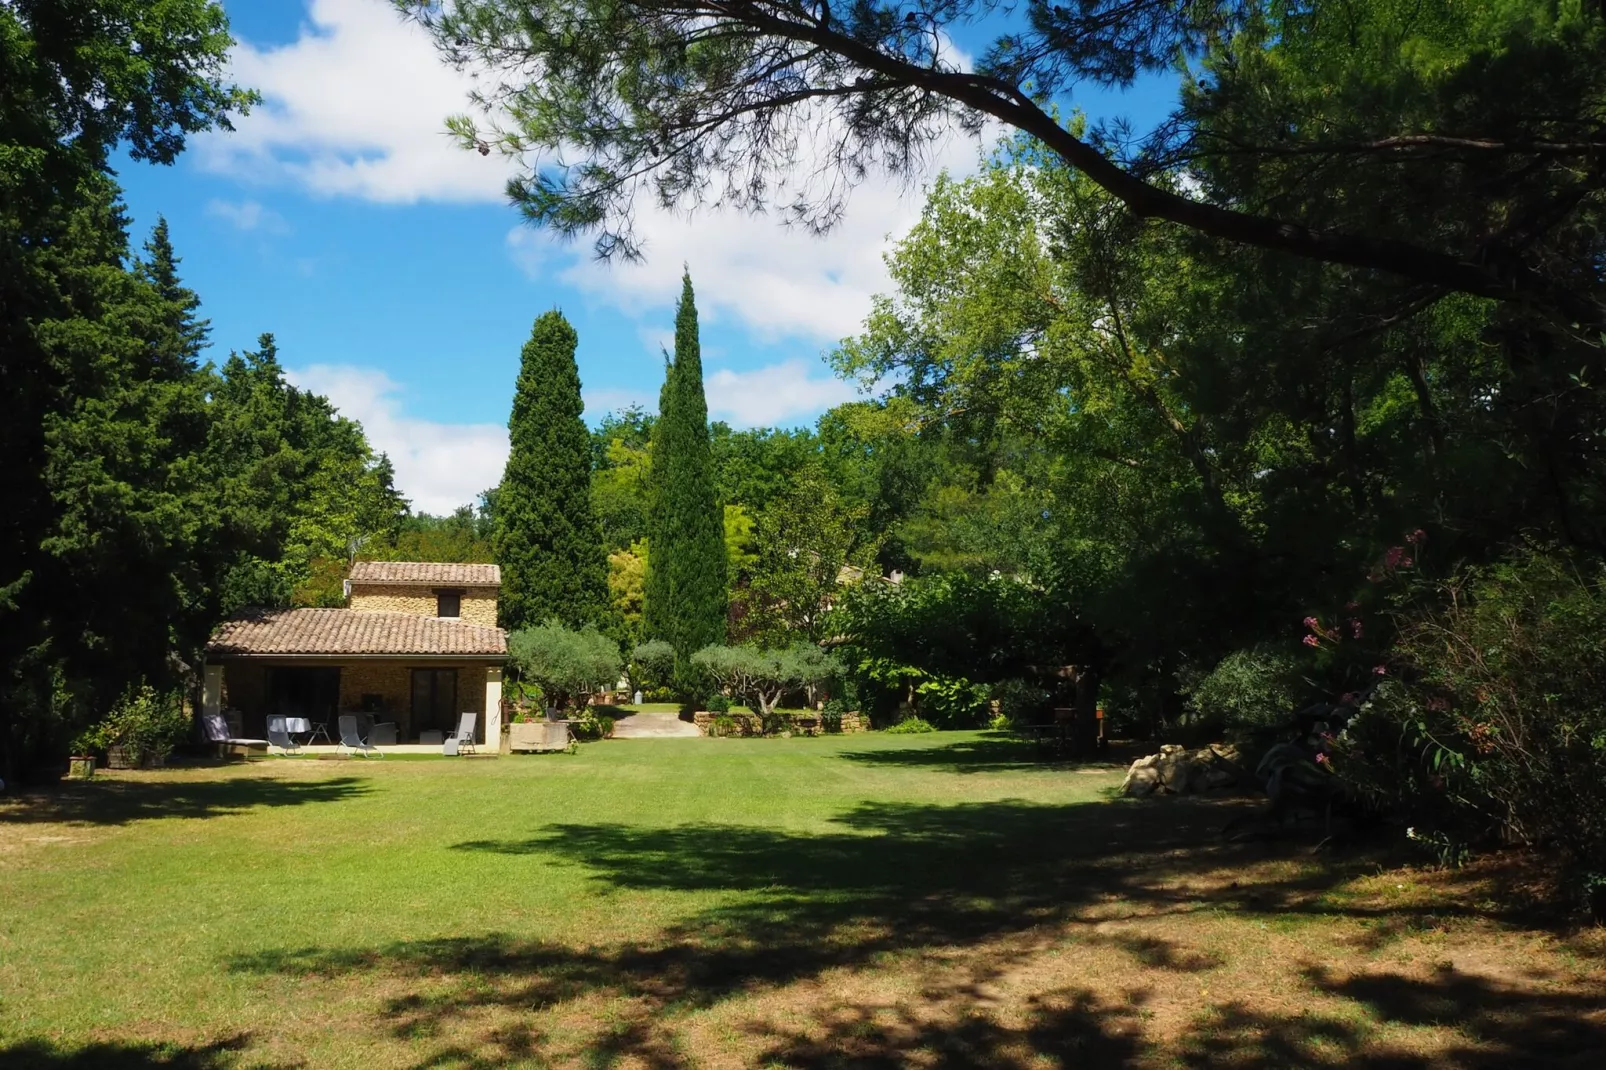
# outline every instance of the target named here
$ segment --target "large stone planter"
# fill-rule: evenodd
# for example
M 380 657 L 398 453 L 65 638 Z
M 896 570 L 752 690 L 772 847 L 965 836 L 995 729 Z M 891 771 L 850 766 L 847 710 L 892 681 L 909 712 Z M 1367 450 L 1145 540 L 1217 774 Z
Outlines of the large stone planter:
M 87 780 L 93 778 L 96 759 L 92 756 L 71 756 L 69 760 L 68 778 L 76 780 Z
M 138 768 L 140 764 L 138 752 L 121 746 L 112 746 L 107 749 L 107 755 L 106 768 L 114 770 L 124 770 Z
M 509 750 L 514 753 L 528 753 L 565 750 L 569 746 L 571 738 L 566 722 L 536 721 L 532 722 L 516 722 L 508 726 Z

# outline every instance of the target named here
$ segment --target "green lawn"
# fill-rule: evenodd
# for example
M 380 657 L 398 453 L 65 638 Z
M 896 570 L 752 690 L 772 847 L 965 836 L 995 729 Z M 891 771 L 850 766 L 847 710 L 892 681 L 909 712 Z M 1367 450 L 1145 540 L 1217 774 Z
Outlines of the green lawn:
M 1606 1049 L 1606 987 L 1600 933 L 1561 933 L 1487 913 L 1487 885 L 1504 871 L 1443 875 L 1380 867 L 1370 857 L 1329 864 L 1288 846 L 1224 845 L 1214 831 L 1246 802 L 1109 801 L 1119 770 L 1038 766 L 1022 745 L 976 733 L 918 737 L 616 741 L 585 746 L 574 756 L 399 762 L 276 761 L 121 775 L 0 803 L 0 1067 L 421 1066 L 1486 1066 Z

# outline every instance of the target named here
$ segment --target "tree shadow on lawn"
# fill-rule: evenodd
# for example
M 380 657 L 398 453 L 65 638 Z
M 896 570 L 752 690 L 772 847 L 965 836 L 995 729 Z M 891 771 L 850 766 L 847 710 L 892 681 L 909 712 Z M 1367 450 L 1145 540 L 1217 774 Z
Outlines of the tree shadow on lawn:
M 454 1032 L 481 1015 L 516 1016 L 573 1003 L 607 1024 L 583 1054 L 595 1066 L 628 1059 L 653 1067 L 685 1066 L 676 1020 L 735 998 L 763 996 L 838 968 L 902 968 L 899 957 L 977 951 L 971 963 L 921 981 L 921 1002 L 951 1009 L 936 1017 L 884 1007 L 871 1012 L 813 996 L 803 1028 L 747 1023 L 748 1040 L 769 1046 L 758 1062 L 803 1067 L 901 1065 L 918 1049 L 936 1066 L 1120 1066 L 1140 1064 L 1155 1042 L 1145 1037 L 1133 996 L 1116 983 L 1147 972 L 1200 973 L 1222 966 L 1220 956 L 1152 934 L 1099 931 L 1095 926 L 1207 911 L 1244 912 L 1249 920 L 1300 914 L 1319 924 L 1335 915 L 1399 917 L 1413 911 L 1322 900 L 1322 892 L 1376 864 L 1360 858 L 1294 868 L 1259 865 L 1287 848 L 1223 843 L 1215 832 L 1236 804 L 1179 799 L 1140 803 L 1045 805 L 1008 801 L 953 805 L 863 804 L 837 820 L 842 830 L 812 836 L 760 827 L 707 824 L 665 828 L 560 824 L 527 839 L 466 841 L 453 849 L 531 858 L 531 865 L 579 864 L 610 888 L 708 893 L 724 900 L 646 943 L 573 947 L 501 934 L 397 943 L 361 951 L 310 947 L 237 957 L 231 970 L 277 976 L 362 977 L 389 990 L 379 1014 L 391 1035 L 417 1043 L 434 1036 L 445 1045 L 427 1065 L 493 1064 L 499 1059 L 579 1056 L 546 1048 L 543 1034 L 501 1026 L 465 1047 Z M 1424 1061 L 1383 1061 L 1364 1028 L 1308 1015 L 1260 1018 L 1231 1005 L 1170 1044 L 1202 1066 L 1247 1051 L 1254 1066 L 1426 1066 Z M 1014 1018 L 971 1012 L 965 970 L 996 975 L 1040 952 L 1040 939 L 1069 925 L 1073 942 L 1131 956 L 1118 977 L 1088 978 L 1088 986 L 1034 994 Z M 1385 995 L 1311 974 L 1305 984 L 1381 1017 L 1413 1022 L 1411 1007 L 1493 1007 L 1468 981 L 1398 979 Z M 1579 1010 L 1574 998 L 1523 990 L 1513 1002 L 1516 1017 L 1543 1023 Z M 1534 1050 L 1516 1027 L 1480 1035 L 1480 1043 L 1520 1065 Z M 1606 1023 L 1580 1024 L 1574 1043 L 1606 1045 Z M 1454 915 L 1456 907 L 1436 902 L 1434 916 Z
M 55 788 L 27 793 L 0 808 L 0 824 L 51 823 L 90 825 L 123 825 L 138 821 L 173 817 L 210 818 L 261 807 L 281 807 L 340 801 L 365 794 L 372 789 L 361 778 L 346 776 L 314 781 L 298 781 L 274 777 L 244 776 L 210 781 L 148 779 L 66 782 Z
M 1511 1068 L 1594 1068 L 1606 1066 L 1606 991 L 1563 991 L 1542 983 L 1553 978 L 1543 973 L 1533 979 L 1541 985 L 1524 986 L 1442 968 L 1429 980 L 1388 973 L 1340 977 L 1325 968 L 1311 967 L 1303 971 L 1304 982 L 1317 993 L 1344 998 L 1365 1011 L 1378 1024 L 1454 1028 L 1453 1040 L 1431 1058 L 1419 1052 L 1378 1050 L 1371 1038 L 1377 1027 L 1357 1018 L 1318 1014 L 1275 1017 L 1234 1002 L 1216 1008 L 1199 1021 L 1182 1046 L 1184 1064 L 1199 1068 L 1264 1067 L 1314 1068 L 1340 1066 L 1382 1070 L 1419 1070 L 1446 1066 L 1464 1070 L 1507 1070 Z
M 0 1066 L 12 1070 L 151 1070 L 156 1067 L 171 1070 L 224 1070 L 237 1064 L 242 1053 L 251 1046 L 250 1034 L 239 1034 L 212 1043 L 194 1046 L 184 1046 L 167 1043 L 95 1043 L 76 1048 L 61 1047 L 47 1041 L 32 1039 L 0 1047 Z M 252 1066 L 267 1070 L 268 1064 L 253 1060 Z
M 1128 755 L 1125 748 L 1118 753 L 1112 751 L 1093 761 L 1071 761 L 1057 756 L 1045 745 L 1007 732 L 985 732 L 980 738 L 920 747 L 842 751 L 840 757 L 854 762 L 882 766 L 939 768 L 962 774 L 1012 772 L 1051 768 L 1061 770 L 1069 767 L 1088 772 L 1114 772 L 1125 768 L 1136 754 Z

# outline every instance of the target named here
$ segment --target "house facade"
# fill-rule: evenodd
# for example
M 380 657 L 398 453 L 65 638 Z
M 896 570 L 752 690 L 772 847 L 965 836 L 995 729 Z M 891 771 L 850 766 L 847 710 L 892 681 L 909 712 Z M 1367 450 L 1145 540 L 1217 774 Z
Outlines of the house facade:
M 415 742 L 422 733 L 454 731 L 462 712 L 478 712 L 476 735 L 482 743 L 499 741 L 502 669 L 507 657 L 506 633 L 495 625 L 501 574 L 497 565 L 408 562 L 357 562 L 347 582 L 347 607 L 260 610 L 239 616 L 218 627 L 207 650 L 204 695 L 206 712 L 223 712 L 235 733 L 260 738 L 269 715 L 299 716 L 327 726 L 332 736 L 339 714 L 361 714 L 374 723 L 394 724 L 397 742 Z

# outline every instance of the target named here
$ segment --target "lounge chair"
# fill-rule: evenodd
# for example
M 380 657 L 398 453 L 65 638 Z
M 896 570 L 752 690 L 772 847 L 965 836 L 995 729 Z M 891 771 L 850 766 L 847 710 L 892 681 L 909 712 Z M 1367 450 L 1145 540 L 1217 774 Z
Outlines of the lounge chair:
M 267 717 L 267 732 L 270 754 L 276 747 L 281 753 L 288 754 L 294 753 L 299 750 L 299 746 L 289 734 L 289 717 L 275 715 Z
M 339 753 L 344 754 L 354 753 L 366 756 L 383 757 L 382 752 L 362 738 L 358 733 L 357 718 L 353 715 L 341 715 L 337 718 L 340 737 Z
M 460 722 L 457 731 L 449 740 L 456 743 L 456 754 L 477 753 L 474 740 L 475 729 L 478 715 L 474 712 L 463 712 L 460 716 Z
M 232 736 L 224 716 L 220 713 L 207 713 L 202 715 L 202 726 L 208 742 L 215 745 L 221 754 L 225 754 L 234 748 L 256 749 L 269 747 L 269 741 L 265 739 L 242 738 Z

